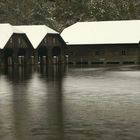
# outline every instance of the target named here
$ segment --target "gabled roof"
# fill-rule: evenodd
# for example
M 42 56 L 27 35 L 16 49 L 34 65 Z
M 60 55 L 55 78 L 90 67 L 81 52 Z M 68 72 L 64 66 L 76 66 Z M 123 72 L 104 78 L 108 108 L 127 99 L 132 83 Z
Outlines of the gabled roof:
M 0 24 L 0 49 L 3 49 L 10 38 L 13 34 L 23 34 L 23 32 L 15 28 L 11 25 L 7 23 L 3 24 Z
M 75 45 L 82 44 L 115 44 L 134 43 L 139 43 L 140 39 L 140 20 L 127 20 L 125 21 L 109 21 L 91 22 L 79 22 L 63 30 L 63 31 L 61 34 L 61 35 L 64 40 L 68 45 L 72 45 L 77 44 Z
M 15 26 L 16 28 L 23 31 L 27 36 L 31 43 L 34 48 L 37 48 L 41 42 L 47 34 L 57 34 L 59 33 L 50 28 L 44 25 L 25 25 L 23 26 Z

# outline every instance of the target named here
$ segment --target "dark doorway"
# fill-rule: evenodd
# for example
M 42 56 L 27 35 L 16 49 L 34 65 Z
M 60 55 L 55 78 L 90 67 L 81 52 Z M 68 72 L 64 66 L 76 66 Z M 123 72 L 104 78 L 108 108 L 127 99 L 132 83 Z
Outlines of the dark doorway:
M 3 55 L 4 59 L 3 57 L 4 61 L 4 64 L 7 65 L 12 65 L 13 63 L 13 56 L 12 58 L 13 54 L 13 49 L 11 48 L 4 48 L 4 57 Z
M 61 54 L 61 48 L 59 47 L 54 47 L 52 50 L 52 56 L 60 56 Z
M 25 56 L 26 52 L 27 51 L 23 48 L 19 48 L 18 52 L 18 56 Z
M 52 49 L 53 63 L 54 64 L 62 63 L 61 62 L 61 48 L 59 47 L 55 47 Z
M 46 46 L 42 46 L 38 48 L 38 60 L 40 64 L 46 64 L 48 61 L 48 50 Z
M 19 48 L 18 51 L 18 64 L 20 65 L 24 65 L 26 62 L 26 54 L 27 52 L 25 48 Z

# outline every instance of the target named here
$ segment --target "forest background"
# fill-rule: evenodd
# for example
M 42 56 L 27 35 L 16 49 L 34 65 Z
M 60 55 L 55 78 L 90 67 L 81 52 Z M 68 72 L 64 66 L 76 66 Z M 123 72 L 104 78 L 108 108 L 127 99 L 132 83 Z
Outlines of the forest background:
M 79 21 L 98 21 L 119 20 L 123 20 L 140 19 L 140 1 L 138 0 L 0 0 L 0 23 L 9 23 L 13 25 L 22 25 L 43 24 L 48 26 L 60 32 L 66 27 L 67 27 Z

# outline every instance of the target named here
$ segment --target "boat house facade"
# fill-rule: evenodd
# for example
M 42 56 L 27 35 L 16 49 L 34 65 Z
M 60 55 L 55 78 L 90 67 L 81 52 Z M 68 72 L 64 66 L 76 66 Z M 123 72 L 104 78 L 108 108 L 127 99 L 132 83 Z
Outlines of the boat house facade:
M 24 32 L 27 36 L 31 43 L 34 48 L 34 55 L 32 57 L 32 63 L 37 64 L 54 64 L 65 63 L 66 59 L 65 56 L 66 48 L 66 44 L 61 37 L 59 33 L 52 29 L 44 25 L 32 25 L 30 26 L 14 26 L 18 29 Z
M 140 20 L 130 20 L 126 21 L 111 21 L 89 22 L 79 22 L 63 30 L 61 34 L 62 37 L 67 44 L 68 48 L 68 54 L 69 58 L 68 62 L 71 64 L 139 64 L 140 62 Z
M 1 35 L 0 40 L 0 64 L 3 65 L 23 64 L 27 64 L 31 62 L 30 56 L 31 56 L 33 52 L 33 48 L 29 40 L 26 35 L 26 34 L 19 30 L 13 27 L 12 25 L 8 24 L 0 24 L 0 31 Z

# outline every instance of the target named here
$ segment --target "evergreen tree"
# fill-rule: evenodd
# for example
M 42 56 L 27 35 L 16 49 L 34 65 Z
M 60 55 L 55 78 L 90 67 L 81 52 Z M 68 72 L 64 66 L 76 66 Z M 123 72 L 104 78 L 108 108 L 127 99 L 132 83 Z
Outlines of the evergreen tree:
M 6 0 L 0 0 L 0 21 L 1 23 L 8 22 L 14 25 L 27 24 L 45 24 L 59 31 L 61 31 L 66 27 L 79 21 L 88 21 L 115 20 L 136 19 L 140 19 L 140 10 L 139 8 L 140 4 L 139 0 L 38 0 Z

